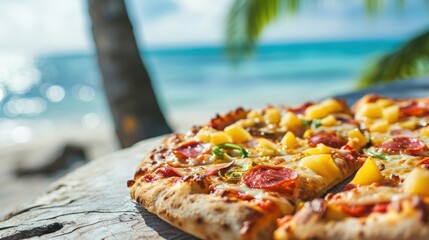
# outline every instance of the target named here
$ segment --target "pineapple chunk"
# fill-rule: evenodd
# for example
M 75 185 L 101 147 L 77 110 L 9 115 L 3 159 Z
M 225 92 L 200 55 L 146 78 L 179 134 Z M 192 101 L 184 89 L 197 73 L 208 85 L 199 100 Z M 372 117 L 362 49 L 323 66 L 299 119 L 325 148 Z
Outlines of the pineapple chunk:
M 258 120 L 250 118 L 245 118 L 247 119 L 242 119 L 236 122 L 236 123 L 240 125 L 244 128 L 250 127 L 254 125 L 255 124 L 255 120 L 258 121 Z
M 310 120 L 317 119 L 321 119 L 327 116 L 329 113 L 325 107 L 319 104 L 314 104 L 316 105 L 309 106 L 305 111 L 305 117 Z
M 232 138 L 233 142 L 237 143 L 246 142 L 252 139 L 252 138 L 251 134 L 240 125 L 236 124 L 232 124 L 224 129 L 224 132 Z
M 425 137 L 429 137 L 429 127 L 423 127 L 425 128 L 421 128 L 420 131 L 420 135 Z
M 231 137 L 224 132 L 222 131 L 218 131 L 220 132 L 214 132 L 211 134 L 211 138 L 210 142 L 215 145 L 225 143 L 230 142 L 232 141 Z
M 379 99 L 374 103 L 383 108 L 393 105 L 395 103 L 392 100 L 388 99 Z
M 405 180 L 403 184 L 405 192 L 413 194 L 418 194 L 420 195 L 429 196 L 429 188 L 427 187 L 429 183 L 429 170 L 422 168 L 418 167 L 413 170 L 408 176 Z
M 262 149 L 267 149 L 276 150 L 276 152 L 279 148 L 280 147 L 273 142 L 269 140 L 262 138 L 261 137 L 258 141 L 258 145 L 257 148 Z
M 375 122 L 370 126 L 370 131 L 373 132 L 378 132 L 383 133 L 387 132 L 389 127 L 389 123 L 385 120 L 379 120 Z
M 335 179 L 339 177 L 341 174 L 340 170 L 339 170 L 330 154 L 321 154 L 317 155 L 313 155 L 305 157 L 301 159 L 301 164 L 309 168 L 326 179 L 331 182 Z
M 282 145 L 284 145 L 288 148 L 294 148 L 298 146 L 299 146 L 299 144 L 295 136 L 292 132 L 288 131 L 282 139 L 281 142 Z
M 333 126 L 337 124 L 337 120 L 336 119 L 333 115 L 330 115 L 326 117 L 321 120 L 322 125 L 325 126 Z
M 332 148 L 331 148 L 327 146 L 322 143 L 318 143 L 316 147 L 307 149 L 303 151 L 303 154 L 308 155 L 313 155 L 326 154 L 330 154 L 332 152 Z
M 349 141 L 353 141 L 357 143 L 360 146 L 365 146 L 369 141 L 360 131 L 360 130 L 356 128 L 348 132 L 348 135 Z
M 304 132 L 303 137 L 305 139 L 311 136 L 313 133 L 312 129 L 308 129 Z
M 413 130 L 417 127 L 417 121 L 413 118 L 410 119 L 406 121 L 402 122 L 399 123 L 399 125 L 403 128 Z
M 257 149 L 259 153 L 260 156 L 275 156 L 278 152 L 280 148 L 279 146 L 278 146 L 274 143 L 266 139 L 262 138 L 261 137 L 258 141 Z
M 265 110 L 265 120 L 267 123 L 274 124 L 278 124 L 280 122 L 281 118 L 281 114 L 279 109 L 277 108 L 269 108 Z
M 258 122 L 260 122 L 264 121 L 264 117 L 257 111 L 255 110 L 250 111 L 247 115 L 248 120 L 249 119 L 252 119 Z
M 213 130 L 207 127 L 203 127 L 203 128 L 199 130 L 195 137 L 198 141 L 205 142 L 207 143 L 211 141 L 211 133 Z
M 398 121 L 399 117 L 399 107 L 394 105 L 395 106 L 390 106 L 382 110 L 383 114 L 383 118 L 389 123 L 394 123 Z
M 413 170 L 408 176 L 405 180 L 403 184 L 404 188 L 404 191 L 411 194 L 416 194 L 425 196 L 429 196 L 429 170 L 422 168 L 418 167 Z
M 302 121 L 292 112 L 286 112 L 286 113 L 282 118 L 280 124 L 281 126 L 285 126 L 289 129 L 293 129 L 302 126 Z
M 378 105 L 374 103 L 367 103 L 363 105 L 362 106 L 357 113 L 358 118 L 364 118 L 362 117 L 373 118 L 378 118 L 382 117 L 382 108 Z
M 383 180 L 383 177 L 374 160 L 372 157 L 368 157 L 365 162 L 360 169 L 359 169 L 354 178 L 351 182 L 352 184 L 361 185 L 369 185 L 369 184 Z
M 329 113 L 332 113 L 339 112 L 343 110 L 343 105 L 335 99 L 330 98 L 325 100 L 321 102 L 320 101 L 320 105 Z

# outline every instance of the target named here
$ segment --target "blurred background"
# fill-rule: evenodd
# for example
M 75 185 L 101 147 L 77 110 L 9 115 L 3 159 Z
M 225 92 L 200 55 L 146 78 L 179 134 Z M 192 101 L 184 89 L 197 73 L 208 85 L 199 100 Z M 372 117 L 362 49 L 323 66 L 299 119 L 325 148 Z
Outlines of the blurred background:
M 131 20 L 135 39 L 144 64 L 137 64 L 136 69 L 147 69 L 146 82 L 150 79 L 161 110 L 169 127 L 133 138 L 139 140 L 161 134 L 170 130 L 183 132 L 194 124 L 203 124 L 217 113 L 222 113 L 240 106 L 250 108 L 273 104 L 291 105 L 353 91 L 372 84 L 415 76 L 426 76 L 429 72 L 429 2 L 424 0 L 400 0 L 396 1 L 370 0 L 341 1 L 337 0 L 306 1 L 292 0 L 219 0 L 214 2 L 207 0 L 126 0 L 124 10 L 122 1 L 77 0 L 73 1 L 45 0 L 0 0 L 0 185 L 0 216 L 17 204 L 38 195 L 54 180 L 76 166 L 135 142 L 123 142 L 125 132 L 147 127 L 147 122 L 140 122 L 138 118 L 151 118 L 154 114 L 143 107 L 140 116 L 132 112 L 126 117 L 114 110 L 121 107 L 111 96 L 117 91 L 126 96 L 127 90 L 120 90 L 121 76 L 121 62 L 110 61 L 115 51 L 124 52 L 125 60 L 129 51 L 121 47 L 133 46 L 133 41 L 117 41 L 118 37 L 112 29 L 128 30 L 121 25 L 109 27 L 109 18 Z M 141 92 L 154 109 L 159 107 L 152 103 L 146 86 Z

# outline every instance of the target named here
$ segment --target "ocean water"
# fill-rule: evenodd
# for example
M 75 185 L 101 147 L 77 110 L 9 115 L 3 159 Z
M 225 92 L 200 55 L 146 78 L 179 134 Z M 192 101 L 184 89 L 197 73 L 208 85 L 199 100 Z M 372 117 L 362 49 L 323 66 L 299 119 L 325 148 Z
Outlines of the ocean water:
M 361 41 L 345 41 L 261 46 L 251 58 L 237 65 L 230 63 L 221 47 L 208 47 L 173 49 L 162 49 L 141 52 L 152 78 L 154 86 L 163 110 L 174 126 L 180 127 L 180 121 L 192 121 L 187 113 L 201 113 L 213 115 L 239 106 L 250 107 L 260 107 L 267 104 L 277 104 L 292 105 L 308 100 L 315 100 L 335 94 L 352 91 L 364 69 L 379 56 L 400 46 L 401 40 L 363 40 Z M 94 54 L 70 54 L 44 56 L 2 55 L 0 59 L 0 146 L 7 146 L 11 144 L 28 142 L 43 136 L 68 132 L 91 131 L 112 126 Z

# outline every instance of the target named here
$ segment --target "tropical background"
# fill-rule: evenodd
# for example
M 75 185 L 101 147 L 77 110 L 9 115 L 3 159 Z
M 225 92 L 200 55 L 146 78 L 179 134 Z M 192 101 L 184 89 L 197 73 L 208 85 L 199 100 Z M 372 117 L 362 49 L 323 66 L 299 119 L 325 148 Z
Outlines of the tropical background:
M 116 9 L 126 6 L 122 11 L 133 26 L 135 40 L 144 63 L 146 71 L 141 71 L 146 82 L 150 79 L 161 110 L 169 126 L 142 137 L 146 138 L 173 130 L 184 131 L 192 125 L 206 123 L 213 115 L 241 106 L 249 108 L 273 104 L 291 105 L 344 93 L 379 82 L 418 76 L 427 77 L 429 56 L 429 3 L 424 0 L 395 1 L 371 0 L 336 1 L 332 0 L 309 1 L 287 0 L 219 0 L 215 2 L 206 0 L 127 0 L 124 6 L 122 1 L 107 1 Z M 70 160 L 51 171 L 32 172 L 27 169 L 39 169 L 55 158 L 78 158 L 84 162 L 135 142 L 124 143 L 120 127 L 126 132 L 140 126 L 139 117 L 148 118 L 157 114 L 142 108 L 137 117 L 116 118 L 115 103 L 110 96 L 117 91 L 127 96 L 117 78 L 111 79 L 112 74 L 121 76 L 112 65 L 130 62 L 126 54 L 118 57 L 119 63 L 111 60 L 108 49 L 128 54 L 128 41 L 115 41 L 131 32 L 122 27 L 123 33 L 115 33 L 101 16 L 103 5 L 101 1 L 15 0 L 1 0 L 0 6 L 0 151 L 2 158 L 0 162 L 0 203 L 3 207 L 0 215 L 8 211 L 13 205 L 42 191 L 49 183 L 79 162 Z M 148 85 L 143 89 L 135 88 L 132 96 L 146 96 Z

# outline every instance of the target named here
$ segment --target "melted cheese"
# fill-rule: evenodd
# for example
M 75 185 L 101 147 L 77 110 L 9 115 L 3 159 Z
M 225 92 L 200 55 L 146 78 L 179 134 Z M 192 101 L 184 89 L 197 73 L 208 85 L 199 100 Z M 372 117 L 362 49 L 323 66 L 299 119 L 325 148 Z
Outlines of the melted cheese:
M 400 188 L 394 187 L 377 186 L 373 185 L 368 185 L 370 186 L 365 186 L 357 188 L 347 191 L 338 193 L 331 198 L 330 203 L 340 204 L 357 205 L 363 205 L 395 201 L 408 197 L 409 195 L 402 192 Z
M 275 203 L 281 210 L 283 214 L 290 214 L 293 212 L 294 208 L 290 201 L 283 197 L 279 196 L 274 196 L 270 195 L 270 193 L 265 191 L 261 189 L 254 189 L 250 188 L 243 184 L 238 185 L 234 185 L 223 183 L 216 185 L 215 189 L 220 191 L 225 190 L 231 190 L 239 192 L 246 195 L 251 196 L 256 199 L 262 199 L 269 200 Z
M 387 155 L 387 161 L 379 158 L 374 158 L 375 161 L 378 167 L 381 168 L 381 173 L 387 180 L 393 175 L 398 176 L 402 182 L 408 175 L 417 165 L 421 159 L 421 157 L 413 156 L 405 154 L 399 154 L 395 155 Z M 376 153 L 376 150 L 372 147 L 368 149 Z

